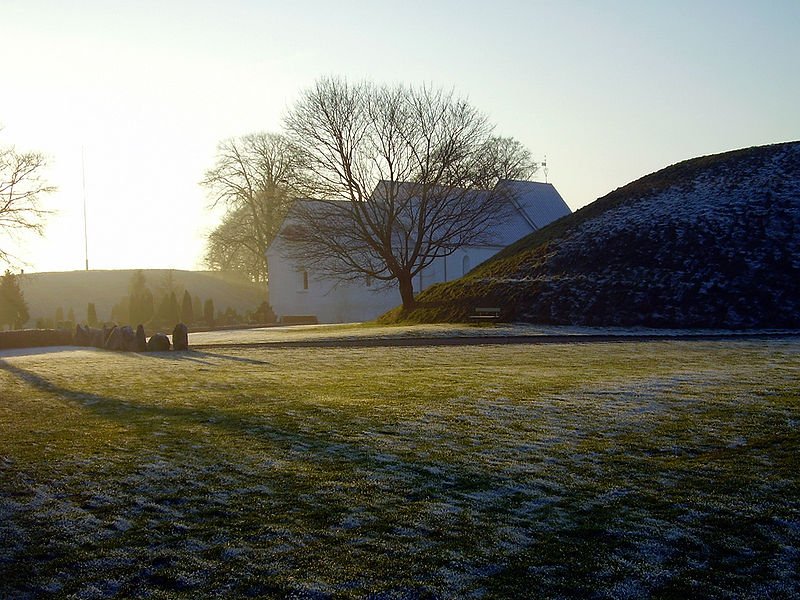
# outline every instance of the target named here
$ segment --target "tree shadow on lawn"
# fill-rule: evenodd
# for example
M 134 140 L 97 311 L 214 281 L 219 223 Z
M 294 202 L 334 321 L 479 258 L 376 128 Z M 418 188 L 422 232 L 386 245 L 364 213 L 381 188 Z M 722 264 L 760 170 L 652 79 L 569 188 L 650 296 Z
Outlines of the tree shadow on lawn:
M 184 351 L 154 352 L 143 354 L 143 356 L 150 358 L 195 362 L 207 365 L 216 365 L 208 359 L 216 359 L 256 365 L 273 365 L 269 361 L 209 352 L 194 350 Z
M 456 490 L 473 490 L 477 488 L 503 488 L 514 483 L 507 474 L 488 472 L 479 466 L 470 467 L 458 461 L 451 464 L 392 455 L 388 461 L 380 448 L 361 441 L 343 439 L 335 435 L 335 431 L 302 431 L 302 420 L 296 424 L 273 423 L 263 416 L 243 414 L 239 411 L 191 406 L 174 406 L 110 397 L 60 386 L 37 374 L 11 364 L 0 358 L 0 369 L 10 373 L 38 390 L 55 396 L 110 421 L 134 428 L 144 437 L 152 434 L 154 422 L 166 419 L 175 419 L 174 434 L 184 440 L 184 428 L 196 426 L 220 429 L 258 443 L 283 446 L 288 450 L 301 449 L 307 460 L 357 465 L 371 472 L 390 472 L 393 476 L 403 474 L 408 494 L 423 487 L 438 497 L 447 498 Z M 431 480 L 431 467 L 443 472 L 434 484 Z
M 372 469 L 382 470 L 386 465 L 379 450 L 361 442 L 343 440 L 334 436 L 331 432 L 302 430 L 302 420 L 297 423 L 274 423 L 264 416 L 216 407 L 178 406 L 147 402 L 147 396 L 141 400 L 110 397 L 60 386 L 42 376 L 14 365 L 0 358 L 0 369 L 13 375 L 42 392 L 50 394 L 110 421 L 134 428 L 144 437 L 152 434 L 154 422 L 174 419 L 173 427 L 176 436 L 183 438 L 184 430 L 195 426 L 220 429 L 258 443 L 284 446 L 288 449 L 302 448 L 310 460 L 316 459 L 352 462 L 365 464 Z M 427 472 L 423 465 L 397 457 L 395 463 L 402 463 L 402 469 L 417 473 Z M 162 353 L 165 359 L 171 354 Z
M 661 477 L 679 477 L 681 467 L 647 462 L 644 470 L 637 458 L 628 463 L 613 453 L 609 460 L 618 462 L 613 473 L 631 488 L 624 496 L 604 502 L 608 486 L 617 491 L 613 477 L 608 485 L 599 480 L 590 464 L 582 474 L 580 454 L 559 459 L 574 475 L 556 483 L 543 471 L 516 479 L 486 466 L 458 461 L 447 465 L 397 456 L 386 462 L 378 447 L 346 441 L 326 432 L 305 432 L 271 423 L 265 418 L 213 408 L 179 407 L 144 403 L 68 389 L 0 358 L 0 368 L 36 389 L 113 421 L 140 428 L 143 435 L 152 433 L 152 421 L 172 416 L 183 423 L 227 430 L 244 438 L 286 446 L 304 446 L 301 454 L 286 460 L 337 460 L 340 470 L 310 481 L 308 470 L 301 468 L 270 474 L 275 486 L 272 501 L 280 527 L 286 518 L 321 538 L 332 535 L 331 523 L 348 513 L 347 506 L 365 507 L 367 515 L 378 515 L 373 529 L 366 525 L 356 533 L 376 543 L 389 531 L 398 545 L 415 536 L 437 545 L 422 550 L 420 565 L 431 559 L 447 566 L 456 550 L 469 569 L 485 560 L 476 539 L 491 539 L 498 525 L 532 540 L 492 551 L 488 557 L 502 567 L 493 584 L 501 586 L 504 597 L 520 596 L 532 591 L 529 567 L 541 568 L 550 584 L 564 583 L 567 596 L 587 596 L 601 588 L 613 597 L 616 583 L 632 582 L 634 595 L 687 596 L 698 590 L 670 589 L 697 580 L 708 582 L 712 591 L 721 595 L 744 590 L 796 589 L 798 583 L 781 571 L 794 555 L 776 562 L 776 544 L 793 544 L 793 507 L 785 508 L 778 491 L 764 506 L 767 521 L 751 516 L 752 499 L 727 492 L 709 492 L 720 485 L 712 473 L 683 483 L 671 498 L 653 494 Z M 366 482 L 361 495 L 328 495 L 353 480 Z M 433 510 L 456 506 L 464 521 L 452 521 Z M 198 514 L 216 524 L 230 518 L 230 513 Z M 416 576 L 433 577 L 429 569 L 405 565 Z M 671 573 L 652 584 L 650 573 L 668 568 Z M 718 510 L 730 498 L 736 503 L 733 509 Z M 383 488 L 366 486 L 374 475 Z M 319 549 L 312 564 L 323 564 Z M 436 475 L 425 470 L 428 465 L 438 467 Z M 400 548 L 416 550 L 413 540 Z M 549 502 L 528 507 L 540 497 Z M 418 511 L 402 512 L 405 506 L 419 507 Z M 395 527 L 411 532 L 406 538 Z M 263 481 L 263 472 L 252 476 Z
M 64 400 L 78 404 L 81 408 L 93 411 L 104 418 L 127 425 L 134 425 L 147 422 L 157 418 L 174 418 L 184 423 L 226 428 L 234 433 L 260 437 L 266 434 L 270 441 L 285 439 L 295 439 L 302 434 L 275 428 L 263 421 L 249 422 L 238 414 L 228 414 L 222 409 L 208 408 L 168 406 L 104 396 L 90 392 L 75 390 L 60 386 L 37 374 L 13 365 L 0 357 L 0 369 L 10 373 L 40 391 L 54 395 Z M 170 354 L 164 353 L 164 359 Z
M 79 347 L 68 345 L 60 346 L 48 346 L 0 349 L 0 360 L 6 358 L 47 354 L 70 352 L 77 350 L 94 350 L 94 348 L 83 347 Z

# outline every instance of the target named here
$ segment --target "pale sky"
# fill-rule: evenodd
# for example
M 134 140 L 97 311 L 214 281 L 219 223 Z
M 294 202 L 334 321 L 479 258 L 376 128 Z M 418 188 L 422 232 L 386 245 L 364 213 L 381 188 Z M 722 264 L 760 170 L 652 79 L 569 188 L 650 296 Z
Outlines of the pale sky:
M 171 0 L 124 2 L 109 0 L 0 0 L 0 144 L 44 152 L 50 157 L 49 181 L 59 188 L 45 203 L 58 213 L 49 219 L 45 237 L 11 242 L 0 232 L 0 243 L 28 263 L 25 271 L 71 270 L 84 268 L 82 152 L 85 166 L 90 268 L 201 268 L 205 234 L 219 221 L 198 183 L 213 162 L 217 141 L 257 131 L 279 131 L 282 116 L 300 92 L 324 74 L 391 83 L 434 84 L 464 94 L 497 125 L 497 133 L 520 139 L 540 161 L 546 154 L 550 179 L 573 210 L 641 176 L 686 158 L 749 146 L 800 139 L 800 0 L 654 2 L 638 0 L 469 1 L 443 0 L 366 1 Z

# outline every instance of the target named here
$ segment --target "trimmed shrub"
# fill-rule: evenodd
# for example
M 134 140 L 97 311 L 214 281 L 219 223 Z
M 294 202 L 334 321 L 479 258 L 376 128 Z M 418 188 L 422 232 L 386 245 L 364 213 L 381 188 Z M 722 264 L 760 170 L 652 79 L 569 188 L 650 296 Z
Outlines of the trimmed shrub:
M 67 329 L 31 329 L 29 330 L 18 330 L 14 331 L 0 332 L 0 349 L 26 348 L 69 345 L 73 345 L 73 335 L 71 330 Z

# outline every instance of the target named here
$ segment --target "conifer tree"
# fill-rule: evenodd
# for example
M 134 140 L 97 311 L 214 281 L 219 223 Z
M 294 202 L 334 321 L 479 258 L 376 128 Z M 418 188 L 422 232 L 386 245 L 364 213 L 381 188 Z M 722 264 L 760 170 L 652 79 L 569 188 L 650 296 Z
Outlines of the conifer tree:
M 129 322 L 130 311 L 129 308 L 129 296 L 123 296 L 121 300 L 112 307 L 111 316 L 111 321 L 119 325 L 121 325 Z
M 64 320 L 64 314 L 63 307 L 60 306 L 56 308 L 55 315 L 55 326 L 58 327 L 60 322 L 61 324 Z
M 193 313 L 197 320 L 201 319 L 203 315 L 203 305 L 201 301 L 199 296 L 196 295 L 192 297 Z
M 184 324 L 188 325 L 193 323 L 195 319 L 192 298 L 188 291 L 189 290 L 184 290 L 181 309 L 181 320 Z
M 154 298 L 152 292 L 147 288 L 145 288 L 140 299 L 138 319 L 135 324 L 144 324 L 152 320 L 155 314 Z
M 146 279 L 142 270 L 138 270 L 133 273 L 129 286 L 129 318 L 132 324 L 144 324 L 151 320 L 154 314 L 154 303 L 152 293 L 146 284 Z
M 214 326 L 214 304 L 213 299 L 210 298 L 205 301 L 203 310 L 204 320 L 208 326 Z
M 89 302 L 87 308 L 87 324 L 91 327 L 97 327 L 98 322 L 95 303 Z
M 162 297 L 159 303 L 156 317 L 160 325 L 164 327 L 172 327 L 179 322 L 180 316 L 180 310 L 175 293 L 170 291 L 168 294 Z
M 19 329 L 28 321 L 30 317 L 27 304 L 25 300 L 16 275 L 7 270 L 2 278 L 0 278 L 0 330 L 7 324 L 11 328 Z
M 166 322 L 172 327 L 180 321 L 180 309 L 175 292 L 172 290 L 167 298 L 167 307 Z

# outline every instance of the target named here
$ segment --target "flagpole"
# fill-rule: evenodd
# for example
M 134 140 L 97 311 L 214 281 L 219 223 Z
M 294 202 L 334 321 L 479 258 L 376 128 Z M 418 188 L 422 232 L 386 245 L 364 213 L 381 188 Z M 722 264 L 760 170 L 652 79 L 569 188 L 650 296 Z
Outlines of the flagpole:
M 81 149 L 82 169 L 82 177 L 83 199 L 84 236 L 85 254 L 85 270 L 89 271 L 88 250 L 88 239 L 87 216 L 86 191 L 85 164 L 84 148 L 83 145 Z

